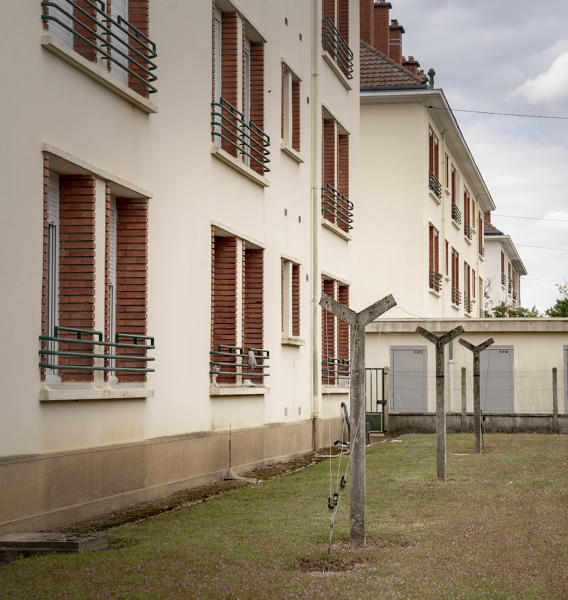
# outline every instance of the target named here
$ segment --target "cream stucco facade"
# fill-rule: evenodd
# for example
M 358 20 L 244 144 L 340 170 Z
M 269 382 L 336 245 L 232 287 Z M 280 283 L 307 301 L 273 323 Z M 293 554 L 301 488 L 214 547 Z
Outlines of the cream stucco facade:
M 270 136 L 270 171 L 259 176 L 244 161 L 231 157 L 212 141 L 212 3 L 149 1 L 149 36 L 157 47 L 157 92 L 145 98 L 114 77 L 101 59 L 90 63 L 43 26 L 40 2 L 11 3 L 6 7 L 1 29 L 9 68 L 3 80 L 9 92 L 3 96 L 1 162 L 4 168 L 3 218 L 0 225 L 3 333 L 2 362 L 8 376 L 3 394 L 0 436 L 0 487 L 8 492 L 0 503 L 0 531 L 53 525 L 223 475 L 228 466 L 228 431 L 233 433 L 233 467 L 242 469 L 307 452 L 328 442 L 328 419 L 335 428 L 340 422 L 340 403 L 348 400 L 348 390 L 321 386 L 321 275 L 345 284 L 354 284 L 354 240 L 359 234 L 357 221 L 351 235 L 322 222 L 322 113 L 332 117 L 349 139 L 349 198 L 359 204 L 359 115 L 358 44 L 353 43 L 353 77 L 349 80 L 322 46 L 322 3 L 318 0 L 306 2 L 246 0 L 217 1 L 218 10 L 234 12 L 249 38 L 264 45 L 264 132 Z M 92 382 L 42 383 L 38 355 L 42 330 L 42 211 L 44 155 L 55 174 L 85 174 L 94 177 L 94 329 L 105 331 L 105 185 L 115 197 L 148 198 L 147 333 L 155 338 L 154 362 L 145 382 L 111 384 L 96 372 Z M 213 385 L 210 375 L 211 321 L 211 228 L 219 235 L 235 237 L 242 248 L 263 249 L 263 347 L 271 353 L 265 386 Z M 281 63 L 300 81 L 300 151 L 281 141 Z M 301 334 L 291 339 L 281 333 L 281 260 L 300 265 L 299 309 Z M 359 2 L 349 0 L 349 40 L 359 40 Z M 356 286 L 351 288 L 350 301 L 356 307 L 360 301 Z M 245 73 L 240 53 L 237 69 Z M 23 494 L 35 501 L 17 502 Z M 246 81 L 239 75 L 239 93 Z

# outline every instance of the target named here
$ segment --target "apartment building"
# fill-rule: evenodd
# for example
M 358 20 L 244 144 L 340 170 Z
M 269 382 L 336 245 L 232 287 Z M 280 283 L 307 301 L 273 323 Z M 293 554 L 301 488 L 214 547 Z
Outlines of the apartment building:
M 1 27 L 6 47 L 12 49 L 2 109 L 5 197 L 10 199 L 1 222 L 4 341 L 1 358 L 7 373 L 0 426 L 0 532 L 48 528 L 222 477 L 230 467 L 243 471 L 268 461 L 295 456 L 328 443 L 328 430 L 340 435 L 340 402 L 349 400 L 345 377 L 350 342 L 346 328 L 317 305 L 322 290 L 345 304 L 360 302 L 354 283 L 355 244 L 361 230 L 359 179 L 359 3 L 355 0 L 271 1 L 269 10 L 256 0 L 216 0 L 209 2 L 138 0 L 40 0 L 6 5 Z
M 483 213 L 494 209 L 494 202 L 456 121 L 442 89 L 434 88 L 434 70 L 426 76 L 413 56 L 406 58 L 402 51 L 403 26 L 390 18 L 391 3 L 361 0 L 361 193 L 364 200 L 360 213 L 361 225 L 360 246 L 363 304 L 391 292 L 399 304 L 386 316 L 400 318 L 411 316 L 462 318 L 477 317 L 482 313 L 485 260 Z
M 484 216 L 486 267 L 486 277 L 483 291 L 485 302 L 486 310 L 504 304 L 514 308 L 521 307 L 521 277 L 527 275 L 527 271 L 517 250 L 510 236 L 505 234 L 491 223 L 491 213 L 487 212 Z

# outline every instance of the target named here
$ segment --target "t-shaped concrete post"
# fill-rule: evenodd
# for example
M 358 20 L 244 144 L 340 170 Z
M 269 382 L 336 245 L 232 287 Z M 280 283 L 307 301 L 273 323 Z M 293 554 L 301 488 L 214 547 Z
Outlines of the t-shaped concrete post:
M 365 427 L 365 326 L 397 304 L 392 295 L 387 296 L 357 313 L 324 294 L 321 298 L 319 304 L 325 309 L 332 313 L 350 326 L 351 353 L 350 408 L 353 437 L 351 441 L 350 541 L 352 547 L 361 548 L 365 546 Z
M 494 343 L 493 337 L 476 346 L 461 338 L 458 342 L 469 350 L 473 352 L 473 396 L 474 418 L 474 443 L 475 453 L 479 454 L 481 450 L 480 437 L 481 439 L 481 416 L 480 393 L 480 353 Z
M 444 364 L 444 346 L 464 331 L 461 325 L 448 332 L 440 336 L 438 336 L 419 326 L 416 331 L 436 346 L 436 423 L 437 445 L 437 475 L 438 481 L 445 482 L 446 474 L 446 415 L 444 393 L 445 387 Z

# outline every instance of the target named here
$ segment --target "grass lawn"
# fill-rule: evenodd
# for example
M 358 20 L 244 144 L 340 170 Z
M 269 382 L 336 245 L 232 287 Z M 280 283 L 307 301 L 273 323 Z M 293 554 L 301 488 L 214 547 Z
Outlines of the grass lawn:
M 113 548 L 102 552 L 25 558 L 0 568 L 0 599 L 173 599 L 189 598 L 208 599 L 359 598 L 450 599 L 504 598 L 568 599 L 568 436 L 548 435 L 494 435 L 486 435 L 484 454 L 474 456 L 472 435 L 448 435 L 447 483 L 436 483 L 435 435 L 407 436 L 370 447 L 367 453 L 367 548 L 358 552 L 349 550 L 348 485 L 342 498 L 336 520 L 331 561 L 326 561 L 329 526 L 329 460 L 301 472 L 234 491 L 202 504 L 108 531 Z M 339 458 L 331 460 L 335 478 Z

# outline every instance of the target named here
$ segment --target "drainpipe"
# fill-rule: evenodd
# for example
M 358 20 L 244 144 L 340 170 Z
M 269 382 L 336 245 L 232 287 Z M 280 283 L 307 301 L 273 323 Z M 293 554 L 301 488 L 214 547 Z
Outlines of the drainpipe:
M 453 407 L 454 389 L 453 366 L 454 368 L 453 353 L 453 339 L 449 343 L 449 359 L 448 363 L 449 379 L 449 407 L 446 408 L 446 412 L 448 408 L 451 410 Z
M 319 15 L 319 0 L 312 0 L 312 38 L 311 61 L 312 66 L 310 102 L 311 106 L 311 192 L 312 200 L 311 223 L 311 246 L 312 262 L 311 266 L 312 280 L 312 330 L 311 334 L 312 340 L 312 363 L 311 367 L 312 401 L 312 449 L 317 450 L 316 423 L 321 414 L 320 382 L 319 377 L 319 337 L 318 333 L 319 293 L 319 268 L 318 253 L 319 215 L 318 206 L 319 200 L 318 177 L 318 129 L 319 125 L 318 110 L 319 103 L 318 82 L 319 76 L 316 63 L 319 55 L 319 43 L 320 39 L 318 32 L 322 29 L 317 26 L 320 22 Z

